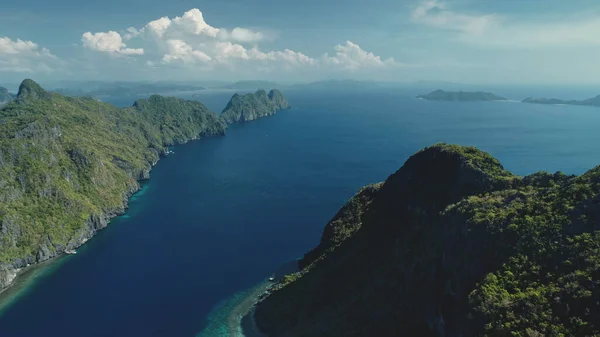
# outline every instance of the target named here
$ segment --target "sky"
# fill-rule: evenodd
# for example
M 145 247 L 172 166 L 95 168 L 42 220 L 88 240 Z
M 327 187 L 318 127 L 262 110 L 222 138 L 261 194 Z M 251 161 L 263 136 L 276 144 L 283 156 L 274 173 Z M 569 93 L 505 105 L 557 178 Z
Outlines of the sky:
M 600 84 L 600 0 L 319 0 L 176 0 L 166 1 L 144 0 L 114 0 L 92 1 L 70 0 L 29 0 L 25 1 L 1 1 L 0 6 L 0 82 L 18 82 L 25 77 L 36 80 L 171 81 L 241 80 L 256 79 L 295 82 L 342 78 L 347 79 L 390 81 L 449 81 L 461 83 L 505 84 Z

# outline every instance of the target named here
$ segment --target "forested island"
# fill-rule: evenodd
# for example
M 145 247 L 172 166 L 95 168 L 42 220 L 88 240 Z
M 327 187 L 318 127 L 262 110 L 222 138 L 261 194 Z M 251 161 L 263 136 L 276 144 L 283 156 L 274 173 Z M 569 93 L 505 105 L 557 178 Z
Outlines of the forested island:
M 522 102 L 526 103 L 545 104 L 555 105 L 557 104 L 570 105 L 593 106 L 600 106 L 600 95 L 594 97 L 583 100 L 566 100 L 542 98 L 534 98 L 530 97 L 523 100 Z
M 0 290 L 11 284 L 21 268 L 44 261 L 80 246 L 93 236 L 97 231 L 107 226 L 110 219 L 125 212 L 129 197 L 140 188 L 139 181 L 149 178 L 150 170 L 167 151 L 170 146 L 205 137 L 225 135 L 228 119 L 211 112 L 200 102 L 156 95 L 137 100 L 131 107 L 121 109 L 88 97 L 69 97 L 45 90 L 28 78 L 22 82 L 15 98 L 0 110 Z M 273 113 L 272 105 L 264 105 L 266 101 L 254 107 L 254 117 L 259 118 Z M 281 93 L 277 92 L 267 97 L 269 104 L 287 102 Z
M 299 261 L 300 271 L 284 276 L 257 305 L 254 316 L 257 325 L 268 337 L 323 336 L 333 337 L 362 336 L 590 336 L 600 334 L 600 233 L 597 228 L 600 217 L 600 166 L 578 176 L 541 172 L 522 177 L 506 171 L 495 157 L 475 148 L 444 144 L 437 144 L 418 152 L 384 182 L 364 187 L 345 205 L 325 227 L 320 244 Z
M 428 100 L 437 101 L 505 101 L 506 98 L 487 92 L 478 91 L 476 92 L 468 92 L 462 91 L 452 92 L 441 90 L 436 90 L 428 94 L 422 95 L 418 95 L 417 98 Z
M 279 90 L 273 89 L 268 93 L 264 90 L 260 89 L 254 93 L 244 94 L 246 95 L 234 94 L 233 96 L 221 114 L 221 118 L 228 123 L 235 123 L 251 121 L 260 118 L 274 114 L 278 111 L 291 108 L 289 104 L 283 95 Z

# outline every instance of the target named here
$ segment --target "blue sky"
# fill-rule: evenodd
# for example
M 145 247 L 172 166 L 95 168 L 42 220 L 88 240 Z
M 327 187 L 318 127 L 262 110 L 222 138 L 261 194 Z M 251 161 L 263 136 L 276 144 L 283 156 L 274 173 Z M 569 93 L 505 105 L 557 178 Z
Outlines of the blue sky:
M 40 80 L 211 80 L 266 79 L 282 81 L 307 81 L 328 78 L 347 78 L 394 81 L 437 80 L 467 83 L 539 83 L 598 84 L 600 77 L 600 2 L 588 0 L 509 0 L 505 1 L 471 0 L 343 0 L 330 1 L 324 0 L 234 0 L 204 1 L 182 0 L 167 1 L 129 0 L 80 1 L 68 0 L 31 0 L 0 3 L 0 77 L 3 82 L 18 81 L 26 76 Z

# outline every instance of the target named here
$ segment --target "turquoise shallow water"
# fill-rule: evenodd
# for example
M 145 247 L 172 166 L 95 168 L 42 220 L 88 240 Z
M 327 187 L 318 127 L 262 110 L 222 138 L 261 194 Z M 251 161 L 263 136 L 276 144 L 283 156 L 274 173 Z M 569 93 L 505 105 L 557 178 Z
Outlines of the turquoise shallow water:
M 580 173 L 600 163 L 600 109 L 585 107 L 530 105 L 518 103 L 445 103 L 414 100 L 419 92 L 387 90 L 346 92 L 290 91 L 286 93 L 295 108 L 255 122 L 231 127 L 227 136 L 192 142 L 173 149 L 175 153 L 161 160 L 152 172 L 151 179 L 132 200 L 127 214 L 112 221 L 109 227 L 80 249 L 77 255 L 60 260 L 25 286 L 0 313 L 0 337 L 194 336 L 201 332 L 221 330 L 229 315 L 245 297 L 245 291 L 260 283 L 283 263 L 300 256 L 318 242 L 324 225 L 361 186 L 383 180 L 420 148 L 440 141 L 478 146 L 500 159 L 506 168 L 522 175 L 541 170 Z M 220 110 L 227 102 L 230 92 L 199 97 L 213 110 Z M 509 98 L 523 99 L 530 93 L 508 93 Z

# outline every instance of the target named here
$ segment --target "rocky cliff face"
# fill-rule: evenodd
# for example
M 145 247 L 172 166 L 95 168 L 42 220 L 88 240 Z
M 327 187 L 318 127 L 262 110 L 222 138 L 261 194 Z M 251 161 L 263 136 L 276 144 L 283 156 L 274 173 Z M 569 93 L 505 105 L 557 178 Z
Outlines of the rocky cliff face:
M 106 226 L 111 218 L 125 211 L 129 197 L 139 189 L 138 180 L 149 178 L 150 169 L 166 151 L 167 146 L 203 137 L 224 134 L 227 125 L 199 102 L 156 96 L 137 101 L 131 108 L 122 109 L 87 98 L 71 98 L 47 92 L 32 80 L 25 80 L 21 85 L 16 99 L 0 111 L 0 289 L 10 285 L 19 269 L 29 264 L 41 262 L 81 245 Z
M 235 93 L 228 104 L 221 114 L 221 118 L 227 123 L 235 123 L 251 121 L 256 119 L 275 114 L 278 111 L 290 108 L 289 104 L 281 92 L 277 90 L 271 90 L 268 94 L 263 90 L 259 90 L 252 94 L 242 95 Z
M 476 149 L 440 144 L 416 153 L 380 186 L 363 189 L 346 205 L 326 227 L 320 244 L 300 262 L 300 272 L 286 276 L 257 306 L 255 316 L 258 327 L 269 336 L 493 336 L 592 335 L 600 333 L 600 259 L 597 255 L 600 251 L 600 167 L 579 177 L 541 173 L 522 178 L 505 171 L 496 159 Z

